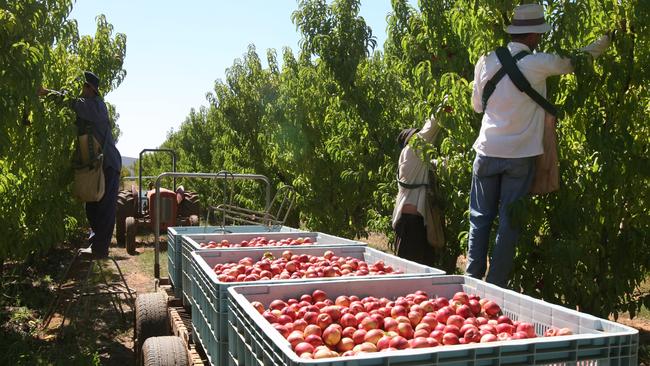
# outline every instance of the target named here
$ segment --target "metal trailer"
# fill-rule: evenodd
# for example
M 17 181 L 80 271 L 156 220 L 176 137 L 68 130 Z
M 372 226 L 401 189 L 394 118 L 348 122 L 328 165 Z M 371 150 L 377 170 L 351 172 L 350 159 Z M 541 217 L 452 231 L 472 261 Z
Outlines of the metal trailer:
M 137 365 L 154 366 L 163 366 L 204 365 L 207 360 L 206 356 L 201 356 L 190 336 L 192 327 L 190 313 L 183 305 L 182 300 L 175 296 L 169 278 L 160 278 L 160 242 L 155 240 L 154 276 L 155 292 L 137 295 L 134 312 L 134 351 Z M 236 226 L 226 226 L 226 219 L 242 225 L 259 225 L 260 232 L 269 231 L 283 225 L 293 204 L 293 188 L 289 186 L 282 187 L 271 201 L 271 186 L 268 177 L 256 174 L 239 174 L 222 171 L 217 173 L 198 173 L 166 172 L 157 176 L 155 183 L 156 194 L 153 217 L 155 238 L 160 238 L 160 226 L 157 221 L 160 216 L 160 191 L 161 179 L 166 177 L 183 178 L 222 179 L 227 190 L 228 180 L 247 180 L 260 181 L 265 184 L 265 210 L 260 212 L 237 207 L 226 201 L 213 209 L 223 214 L 222 228 L 224 233 L 236 232 Z

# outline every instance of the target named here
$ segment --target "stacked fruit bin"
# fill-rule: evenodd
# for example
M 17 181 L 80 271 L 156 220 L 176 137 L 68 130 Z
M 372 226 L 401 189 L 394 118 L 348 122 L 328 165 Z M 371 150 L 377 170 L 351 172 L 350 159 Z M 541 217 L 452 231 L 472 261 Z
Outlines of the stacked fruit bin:
M 442 271 L 399 258 L 368 247 L 364 245 L 342 245 L 344 246 L 316 247 L 295 247 L 229 250 L 201 250 L 192 252 L 191 291 L 194 301 L 192 305 L 192 322 L 196 339 L 203 347 L 213 365 L 225 365 L 228 361 L 228 325 L 229 309 L 228 288 L 235 285 L 290 283 L 299 284 L 314 282 L 320 283 L 335 280 L 337 277 L 319 278 L 278 279 L 249 282 L 225 282 L 223 276 L 219 277 L 215 271 L 219 264 L 230 263 L 254 263 L 264 258 L 297 257 L 324 257 L 335 261 L 337 257 L 346 258 L 351 261 L 364 261 L 372 270 L 363 276 L 353 277 L 338 277 L 348 279 L 381 277 L 392 278 L 443 275 Z M 248 262 L 241 262 L 245 257 Z
M 291 247 L 323 246 L 324 245 L 365 245 L 364 243 L 318 232 L 309 232 L 292 229 L 287 231 L 275 232 L 234 232 L 223 234 L 185 235 L 181 237 L 181 243 L 180 280 L 178 288 L 180 289 L 184 306 L 188 307 L 192 306 L 191 279 L 190 275 L 192 264 L 191 252 L 207 248 L 201 245 L 211 243 L 220 244 L 223 240 L 235 245 L 241 245 L 240 243 L 246 242 L 250 245 L 252 240 L 262 238 L 269 242 L 272 240 L 277 242 L 284 241 L 273 246 L 268 247 L 277 249 L 277 245 Z M 216 251 L 223 250 L 239 250 L 243 247 L 232 246 L 225 248 L 219 248 L 211 249 Z M 256 247 L 264 247 L 257 243 Z
M 300 230 L 285 226 L 242 225 L 236 226 L 195 226 L 173 227 L 168 228 L 167 252 L 168 256 L 168 267 L 169 279 L 174 289 L 174 293 L 176 297 L 180 298 L 182 294 L 182 285 L 181 281 L 182 269 L 182 252 L 181 248 L 182 242 L 182 236 L 187 235 L 191 237 L 196 236 L 215 234 L 235 233 L 288 232 L 300 232 Z
M 438 276 L 413 278 L 382 278 L 347 280 L 316 281 L 293 284 L 256 284 L 229 287 L 228 364 L 241 366 L 274 365 L 325 365 L 329 366 L 420 365 L 456 366 L 461 365 L 638 365 L 638 331 L 620 324 L 568 309 L 507 290 L 464 276 Z M 490 314 L 497 328 L 508 321 L 516 326 L 512 336 L 500 340 L 489 334 L 489 325 L 479 343 L 460 344 L 458 336 L 445 337 L 439 334 L 421 338 L 419 342 L 405 340 L 399 328 L 399 336 L 382 333 L 390 339 L 371 339 L 377 346 L 368 344 L 368 332 L 358 342 L 354 336 L 352 351 L 335 354 L 323 347 L 318 351 L 305 343 L 300 334 L 293 336 L 280 333 L 282 326 L 273 326 L 267 321 L 269 308 L 284 309 L 292 299 L 299 302 L 303 295 L 313 300 L 317 293 L 337 302 L 341 296 L 350 300 L 353 295 L 370 302 L 377 301 L 389 304 L 391 316 L 401 297 L 406 295 L 426 306 L 444 298 L 458 310 L 471 299 L 479 301 L 481 312 Z M 316 340 L 324 343 L 335 331 L 325 334 L 331 323 Z M 422 341 L 432 336 L 442 336 L 422 348 Z M 436 313 L 437 320 L 449 323 L 451 317 L 437 318 L 441 308 Z M 365 313 L 361 320 L 373 317 Z M 298 355 L 303 349 L 312 351 Z M 389 311 L 376 308 L 378 313 Z

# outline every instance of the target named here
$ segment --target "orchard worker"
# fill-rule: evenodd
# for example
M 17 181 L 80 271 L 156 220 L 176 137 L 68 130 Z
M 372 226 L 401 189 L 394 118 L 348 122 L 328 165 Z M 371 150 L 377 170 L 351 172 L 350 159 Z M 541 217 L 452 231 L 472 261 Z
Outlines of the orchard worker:
M 432 209 L 431 194 L 428 190 L 433 188 L 432 179 L 435 178 L 433 170 L 433 162 L 423 158 L 421 149 L 415 144 L 408 144 L 414 135 L 421 140 L 420 143 L 432 143 L 438 134 L 440 128 L 434 114 L 424 122 L 422 129 L 408 128 L 401 131 L 398 136 L 397 141 L 401 150 L 398 163 L 398 172 L 397 176 L 398 192 L 392 217 L 392 226 L 395 231 L 396 238 L 392 249 L 400 257 L 427 265 L 433 265 L 435 261 L 435 255 L 434 248 L 439 248 L 443 245 L 444 239 L 442 228 L 441 217 Z M 436 114 L 442 109 L 438 108 Z
M 519 229 L 513 225 L 507 213 L 509 205 L 527 194 L 534 176 L 534 158 L 543 153 L 542 140 L 544 128 L 545 110 L 553 109 L 546 100 L 546 77 L 570 73 L 574 70 L 571 59 L 548 53 L 534 52 L 544 34 L 552 28 L 544 21 L 544 8 L 537 3 L 517 6 L 510 26 L 505 31 L 511 35 L 511 41 L 506 47 L 481 57 L 475 67 L 472 103 L 475 112 L 484 113 L 479 134 L 473 146 L 476 153 L 473 168 L 470 198 L 470 220 L 468 258 L 466 273 L 472 277 L 482 279 L 487 269 L 487 259 L 490 233 L 494 219 L 499 215 L 499 224 L 486 281 L 502 287 L 506 286 L 512 266 Z M 607 35 L 580 50 L 589 53 L 595 58 L 601 55 L 611 43 Z M 510 74 L 521 87 L 523 78 L 512 70 L 517 68 L 531 87 L 521 89 L 516 87 Z M 512 66 L 500 71 L 503 64 Z
M 93 73 L 85 70 L 84 75 L 85 81 L 83 85 L 81 96 L 72 100 L 70 106 L 76 114 L 76 124 L 79 136 L 90 127 L 96 139 L 103 146 L 103 168 L 105 180 L 105 192 L 102 198 L 97 202 L 87 202 L 85 206 L 86 214 L 92 230 L 89 240 L 90 246 L 79 251 L 84 254 L 91 255 L 96 258 L 104 258 L 108 256 L 109 248 L 115 222 L 115 217 L 117 205 L 117 196 L 119 188 L 119 179 L 121 167 L 121 156 L 116 147 L 112 134 L 111 124 L 106 105 L 99 91 L 100 79 Z M 41 87 L 38 91 L 39 96 L 51 96 L 61 100 L 66 93 L 45 89 Z

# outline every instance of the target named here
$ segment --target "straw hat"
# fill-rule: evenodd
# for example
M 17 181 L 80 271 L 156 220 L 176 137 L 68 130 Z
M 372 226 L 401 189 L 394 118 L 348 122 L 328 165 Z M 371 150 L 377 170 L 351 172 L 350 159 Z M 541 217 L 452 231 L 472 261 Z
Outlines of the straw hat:
M 513 18 L 510 26 L 507 27 L 506 32 L 510 34 L 541 33 L 545 33 L 551 30 L 551 27 L 545 22 L 544 15 L 544 9 L 542 5 L 536 4 L 526 4 L 524 5 L 520 5 L 515 8 Z

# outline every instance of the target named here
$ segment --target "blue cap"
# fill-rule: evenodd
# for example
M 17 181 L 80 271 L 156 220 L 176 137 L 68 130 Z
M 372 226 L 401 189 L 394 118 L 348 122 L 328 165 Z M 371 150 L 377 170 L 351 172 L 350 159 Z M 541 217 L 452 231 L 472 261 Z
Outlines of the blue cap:
M 85 81 L 88 84 L 92 87 L 97 94 L 99 94 L 99 89 L 98 91 L 100 79 L 92 72 L 88 71 L 84 71 Z

